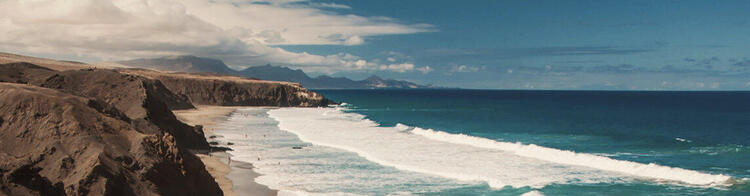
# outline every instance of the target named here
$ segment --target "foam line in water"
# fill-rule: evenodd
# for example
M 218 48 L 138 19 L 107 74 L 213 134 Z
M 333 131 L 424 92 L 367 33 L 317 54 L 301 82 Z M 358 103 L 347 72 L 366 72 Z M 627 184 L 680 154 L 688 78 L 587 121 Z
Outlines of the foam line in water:
M 483 181 L 493 188 L 502 188 L 506 186 L 519 187 L 543 187 L 549 184 L 588 183 L 609 183 L 630 179 L 634 176 L 698 185 L 717 185 L 725 183 L 731 177 L 723 175 L 713 175 L 685 169 L 617 160 L 594 155 L 518 143 L 501 142 L 483 138 L 411 127 L 401 124 L 391 127 L 380 127 L 376 122 L 366 119 L 363 115 L 341 111 L 333 108 L 281 108 L 268 111 L 269 116 L 279 122 L 279 128 L 295 134 L 302 140 L 317 145 L 333 147 L 353 152 L 373 162 L 402 170 L 429 174 L 466 181 Z
M 483 148 L 494 149 L 511 152 L 516 155 L 557 163 L 582 166 L 604 170 L 618 172 L 641 177 L 675 181 L 696 185 L 721 185 L 727 183 L 731 176 L 710 174 L 674 167 L 663 166 L 651 163 L 647 164 L 613 159 L 606 157 L 589 154 L 538 146 L 533 144 L 512 143 L 508 142 L 501 142 L 489 139 L 461 134 L 453 134 L 445 132 L 415 127 L 411 132 L 415 134 L 423 136 L 430 139 L 452 143 L 459 144 L 469 145 Z

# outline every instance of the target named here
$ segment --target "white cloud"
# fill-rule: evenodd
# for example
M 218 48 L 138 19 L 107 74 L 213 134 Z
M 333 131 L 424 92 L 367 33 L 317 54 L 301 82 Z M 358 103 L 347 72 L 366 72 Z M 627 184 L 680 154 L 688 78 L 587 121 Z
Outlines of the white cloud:
M 343 9 L 353 9 L 349 6 L 340 4 L 332 3 L 310 3 L 315 7 L 326 8 Z
M 399 64 L 382 65 L 381 67 L 381 70 L 390 70 L 398 72 L 403 72 L 411 70 L 414 70 L 414 64 L 410 63 L 401 63 Z
M 424 74 L 426 74 L 432 71 L 432 68 L 429 66 L 423 66 L 425 67 L 420 67 L 416 68 L 416 70 L 422 72 Z
M 318 6 L 335 7 L 343 7 L 337 4 L 314 4 L 308 7 L 303 4 L 273 1 L 269 4 L 249 3 L 250 2 L 240 3 L 236 1 L 212 2 L 195 0 L 184 0 L 187 12 L 223 29 L 246 28 L 256 31 L 271 30 L 278 31 L 286 42 L 266 44 L 351 44 L 350 38 L 354 39 L 355 43 L 362 44 L 355 41 L 367 36 L 397 34 L 407 34 L 432 31 L 432 26 L 425 24 L 418 24 L 408 25 L 399 23 L 394 19 L 386 17 L 365 17 L 354 15 L 340 15 L 319 9 Z M 265 43 L 262 39 L 252 36 L 246 36 L 241 39 L 254 39 Z M 306 2 L 304 1 L 292 1 L 296 2 Z
M 361 37 L 357 36 L 351 36 L 344 41 L 344 45 L 359 45 L 363 43 L 364 43 L 364 41 Z
M 476 72 L 487 69 L 483 66 L 478 66 L 460 65 L 453 65 L 449 71 L 450 72 Z M 508 73 L 512 73 L 512 70 L 509 69 Z
M 388 17 L 366 17 L 354 15 L 340 15 L 321 8 L 352 9 L 346 5 L 313 3 L 304 0 L 263 1 L 221 0 L 6 0 L 0 0 L 0 50 L 43 55 L 78 56 L 83 59 L 98 60 L 119 60 L 132 58 L 182 54 L 190 54 L 225 59 L 229 64 L 241 66 L 268 63 L 292 66 L 308 71 L 329 72 L 356 70 L 378 70 L 380 65 L 347 53 L 324 55 L 291 52 L 274 46 L 292 44 L 317 44 L 356 45 L 363 44 L 368 36 L 398 34 L 406 34 L 432 31 L 432 26 L 423 24 L 404 24 Z M 415 66 L 393 66 L 389 63 L 387 70 L 403 72 L 413 70 Z

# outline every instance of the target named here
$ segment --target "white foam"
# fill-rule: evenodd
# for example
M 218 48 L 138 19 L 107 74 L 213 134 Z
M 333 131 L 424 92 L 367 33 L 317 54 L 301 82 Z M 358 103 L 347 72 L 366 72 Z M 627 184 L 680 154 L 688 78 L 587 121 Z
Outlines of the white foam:
M 633 180 L 630 176 L 634 176 L 699 185 L 715 185 L 724 183 L 731 177 L 722 175 L 714 175 L 678 168 L 616 160 L 599 156 L 517 143 L 500 142 L 489 139 L 417 128 L 405 133 L 410 127 L 400 124 L 395 127 L 382 127 L 358 114 L 348 113 L 331 108 L 282 108 L 268 111 L 269 116 L 277 120 L 281 129 L 294 133 L 302 140 L 318 145 L 327 146 L 354 152 L 371 161 L 398 169 L 436 175 L 466 181 L 483 181 L 493 188 L 501 188 L 506 186 L 519 187 L 541 187 L 553 183 L 594 183 Z
M 536 190 L 534 190 L 523 194 L 520 195 L 522 196 L 544 196 L 544 194 Z
M 277 192 L 277 196 L 328 196 L 332 195 L 341 196 L 357 196 L 357 194 L 347 193 L 338 192 L 334 193 L 315 193 L 307 192 L 299 190 L 280 190 Z
M 228 151 L 232 156 L 232 160 L 252 163 L 255 171 L 263 175 L 253 179 L 258 183 L 266 185 L 273 189 L 282 190 L 284 194 L 307 195 L 380 195 L 404 192 L 433 192 L 467 186 L 467 184 L 458 184 L 454 179 L 440 178 L 424 174 L 399 170 L 389 167 L 384 167 L 363 158 L 354 153 L 340 149 L 317 145 L 311 145 L 298 139 L 296 135 L 279 129 L 275 120 L 268 118 L 266 113 L 267 109 L 247 108 L 249 109 L 239 109 L 229 117 L 227 121 L 216 125 L 214 133 L 223 136 L 210 140 L 225 144 L 232 141 L 232 151 Z M 361 121 L 361 116 L 339 116 L 339 118 L 349 118 L 354 121 Z M 302 146 L 302 149 L 293 149 L 294 146 Z
M 732 177 L 724 175 L 714 175 L 686 169 L 658 165 L 653 163 L 645 164 L 628 161 L 618 160 L 589 154 L 543 147 L 531 144 L 527 145 L 519 143 L 499 142 L 494 140 L 460 134 L 453 134 L 429 129 L 413 128 L 412 133 L 424 136 L 431 139 L 441 141 L 459 144 L 471 145 L 483 148 L 494 149 L 510 152 L 516 155 L 557 163 L 582 166 L 604 170 L 623 173 L 635 176 L 665 180 L 676 181 L 689 184 L 698 185 L 721 185 L 726 183 Z
M 620 179 L 615 176 L 606 172 L 580 167 L 562 165 L 514 155 L 511 153 L 465 145 L 459 145 L 433 140 L 392 127 L 378 127 L 376 122 L 365 119 L 360 114 L 346 113 L 329 108 L 283 108 L 269 111 L 269 116 L 279 121 L 279 127 L 295 134 L 302 140 L 318 145 L 327 146 L 354 152 L 367 159 L 382 165 L 394 167 L 398 169 L 434 175 L 466 181 L 478 181 L 485 182 L 492 187 L 501 188 L 506 186 L 521 187 L 525 186 L 540 187 L 550 183 L 585 182 L 609 182 Z
M 399 123 L 398 122 L 395 126 L 395 128 L 401 131 L 405 131 L 411 128 L 412 127 Z

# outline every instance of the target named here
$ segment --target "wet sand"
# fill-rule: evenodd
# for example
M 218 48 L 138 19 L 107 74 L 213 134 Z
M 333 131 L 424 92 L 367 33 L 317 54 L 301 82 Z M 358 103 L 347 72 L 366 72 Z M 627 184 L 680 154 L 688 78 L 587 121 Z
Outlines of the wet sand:
M 209 173 L 213 176 L 225 195 L 231 196 L 238 195 L 256 195 L 260 196 L 277 195 L 277 191 L 271 189 L 264 185 L 256 183 L 254 179 L 260 175 L 252 170 L 252 164 L 238 161 L 230 161 L 228 158 L 229 154 L 225 152 L 213 152 L 210 154 L 196 154 L 206 166 Z M 183 110 L 177 110 L 173 111 L 179 120 L 190 125 L 203 125 L 203 129 L 206 137 L 213 135 L 213 129 L 216 124 L 222 121 L 237 108 L 247 108 L 245 107 L 233 107 L 196 105 L 197 109 Z

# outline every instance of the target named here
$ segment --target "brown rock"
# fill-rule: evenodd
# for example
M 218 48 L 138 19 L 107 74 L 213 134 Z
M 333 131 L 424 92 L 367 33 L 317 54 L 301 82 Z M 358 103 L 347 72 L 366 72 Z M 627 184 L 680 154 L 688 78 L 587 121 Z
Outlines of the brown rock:
M 11 195 L 150 195 L 158 194 L 169 195 L 220 195 L 221 191 L 211 176 L 203 169 L 204 165 L 193 155 L 181 149 L 169 133 L 148 134 L 137 131 L 124 114 L 115 108 L 105 103 L 49 89 L 20 84 L 0 83 L 0 161 L 0 193 Z
M 192 103 L 204 105 L 241 106 L 287 106 L 310 107 L 326 106 L 332 102 L 321 95 L 306 89 L 296 83 L 258 80 L 235 76 L 210 74 L 166 73 L 144 70 L 129 69 L 122 72 L 156 79 L 160 81 L 170 90 L 176 94 L 188 97 Z
M 13 63 L 9 64 L 0 64 L 0 79 L 10 78 L 6 81 L 27 81 L 31 84 L 54 89 L 71 94 L 90 98 L 113 106 L 129 118 L 136 129 L 144 133 L 155 133 L 166 131 L 175 137 L 181 146 L 193 149 L 208 149 L 208 144 L 205 140 L 202 129 L 187 125 L 177 120 L 171 111 L 173 109 L 183 109 L 194 108 L 186 97 L 174 94 L 162 85 L 160 81 L 135 75 L 124 74 L 114 70 L 100 69 L 71 70 L 60 72 L 25 63 Z

